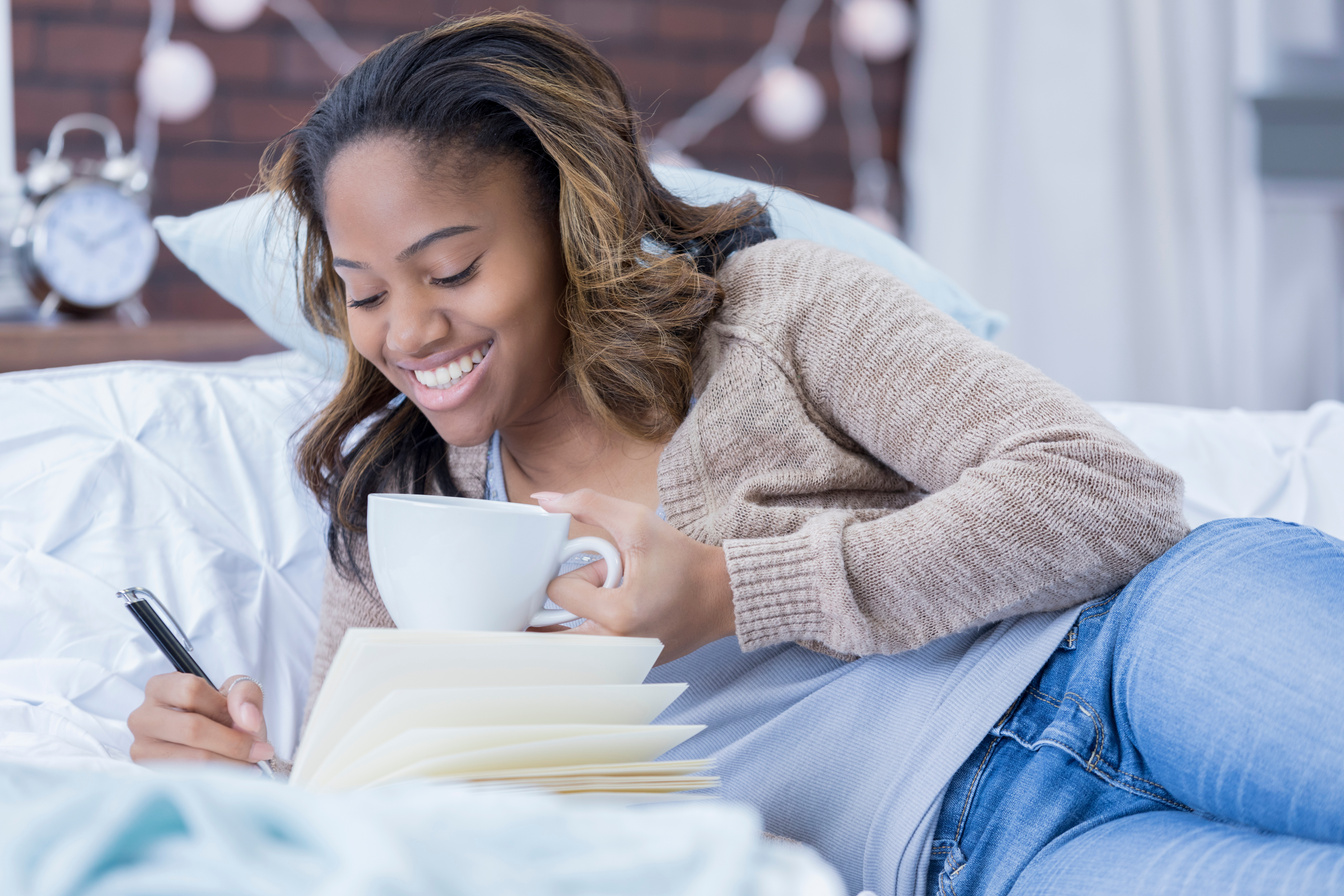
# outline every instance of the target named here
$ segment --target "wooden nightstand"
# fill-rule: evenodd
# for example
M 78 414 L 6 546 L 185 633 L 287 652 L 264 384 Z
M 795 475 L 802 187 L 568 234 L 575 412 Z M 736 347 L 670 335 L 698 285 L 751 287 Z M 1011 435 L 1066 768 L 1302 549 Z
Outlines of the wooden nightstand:
M 54 324 L 28 323 L 0 323 L 0 372 L 126 360 L 227 361 L 284 349 L 248 320 L 209 320 L 152 322 L 145 326 L 130 326 L 114 321 L 64 321 Z

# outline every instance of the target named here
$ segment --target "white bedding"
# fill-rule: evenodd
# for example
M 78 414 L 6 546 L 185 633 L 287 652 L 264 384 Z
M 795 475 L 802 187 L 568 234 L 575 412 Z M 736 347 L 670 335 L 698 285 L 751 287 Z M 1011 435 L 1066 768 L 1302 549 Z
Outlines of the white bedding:
M 250 673 L 265 682 L 267 721 L 279 754 L 291 755 L 303 704 L 317 619 L 324 551 L 324 519 L 293 473 L 291 436 L 330 390 L 299 355 L 286 353 L 230 364 L 133 362 L 0 375 L 0 757 L 57 766 L 124 767 L 130 740 L 124 719 L 141 700 L 145 680 L 170 668 L 113 593 L 129 584 L 148 587 L 164 598 L 195 644 L 198 661 L 218 681 L 235 672 Z M 1344 538 L 1344 405 L 1324 401 L 1303 413 L 1255 413 L 1113 403 L 1098 405 L 1104 414 L 1154 457 L 1180 471 L 1187 480 L 1187 514 L 1193 524 L 1229 515 L 1265 515 L 1307 523 Z
M 0 741 L 0 759 L 22 757 L 79 762 L 126 759 L 130 741 L 124 718 L 141 701 L 146 678 L 171 669 L 114 594 L 130 584 L 148 587 L 164 600 L 194 643 L 198 663 L 218 682 L 234 672 L 248 672 L 265 682 L 266 709 L 277 750 L 289 756 L 306 692 L 324 555 L 323 521 L 314 501 L 296 482 L 287 441 L 328 389 L 292 354 L 282 354 L 234 364 L 199 365 L 133 362 L 10 374 L 0 377 Z

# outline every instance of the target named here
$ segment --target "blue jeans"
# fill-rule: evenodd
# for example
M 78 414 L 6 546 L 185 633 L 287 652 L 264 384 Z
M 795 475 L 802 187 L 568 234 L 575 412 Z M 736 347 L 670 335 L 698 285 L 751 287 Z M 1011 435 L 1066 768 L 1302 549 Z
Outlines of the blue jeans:
M 1200 527 L 1118 592 L 1086 605 L 1073 629 L 1037 677 L 951 781 L 937 826 L 928 883 L 930 893 L 987 896 L 1129 894 L 1344 894 L 1344 544 L 1315 530 L 1271 520 L 1222 520 Z

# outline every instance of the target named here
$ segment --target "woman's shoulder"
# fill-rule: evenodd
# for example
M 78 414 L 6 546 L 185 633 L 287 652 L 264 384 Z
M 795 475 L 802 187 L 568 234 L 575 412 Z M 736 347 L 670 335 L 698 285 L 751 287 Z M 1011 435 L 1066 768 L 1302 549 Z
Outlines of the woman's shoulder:
M 901 279 L 883 267 L 835 247 L 802 239 L 772 239 L 736 252 L 720 269 L 718 279 L 726 295 L 717 319 L 720 323 L 767 332 L 782 326 L 786 329 L 822 315 L 831 326 L 881 315 L 923 311 L 932 307 Z
M 724 264 L 720 271 L 720 280 L 759 276 L 771 271 L 782 272 L 786 271 L 796 276 L 823 272 L 829 265 L 853 263 L 868 264 L 867 262 L 838 248 L 806 239 L 788 238 L 772 238 L 735 252 Z

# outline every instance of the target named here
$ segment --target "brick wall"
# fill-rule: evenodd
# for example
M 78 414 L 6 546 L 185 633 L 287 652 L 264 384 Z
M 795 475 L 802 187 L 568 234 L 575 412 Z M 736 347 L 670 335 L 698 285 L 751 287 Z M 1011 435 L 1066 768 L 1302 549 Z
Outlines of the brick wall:
M 213 103 L 193 121 L 162 126 L 152 213 L 186 214 L 246 193 L 255 178 L 262 149 L 304 115 L 334 76 L 286 20 L 271 12 L 240 33 L 216 33 L 197 22 L 185 0 L 179 0 L 173 36 L 201 46 L 214 64 L 218 85 Z M 576 27 L 616 66 L 653 131 L 703 97 L 768 39 L 780 0 L 534 0 L 525 5 Z M 30 150 L 44 147 L 52 124 L 67 113 L 86 111 L 105 113 L 116 122 L 129 146 L 135 112 L 134 80 L 148 19 L 149 0 L 12 0 L 19 165 L 24 170 Z M 845 136 L 835 105 L 836 90 L 829 58 L 829 6 L 813 22 L 798 62 L 820 78 L 832 101 L 820 132 L 800 144 L 777 144 L 758 134 L 744 110 L 687 151 L 708 168 L 791 187 L 846 208 L 852 187 Z M 363 53 L 404 32 L 424 27 L 444 16 L 472 13 L 484 5 L 460 0 L 312 0 L 351 46 Z M 237 314 L 164 250 L 145 294 L 146 304 L 156 318 L 231 318 Z M 905 75 L 903 63 L 873 66 L 874 96 L 888 160 L 895 160 Z M 71 137 L 70 151 L 95 148 Z

